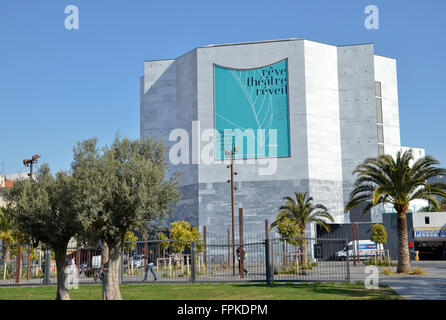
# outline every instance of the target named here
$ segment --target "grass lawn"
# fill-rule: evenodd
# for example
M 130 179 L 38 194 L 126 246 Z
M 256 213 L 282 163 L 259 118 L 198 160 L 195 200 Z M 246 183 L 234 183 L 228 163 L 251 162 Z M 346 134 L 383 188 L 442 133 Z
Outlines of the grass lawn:
M 223 300 L 346 300 L 378 300 L 401 299 L 394 291 L 387 287 L 381 287 L 375 290 L 365 288 L 363 284 L 331 283 L 303 283 L 295 284 L 289 283 L 279 284 L 269 287 L 264 283 L 254 284 L 249 284 L 125 284 L 121 286 L 121 292 L 124 300 L 210 300 L 214 299 Z M 0 287 L 0 300 L 51 300 L 56 298 L 56 286 L 41 287 Z M 101 300 L 101 285 L 82 285 L 76 290 L 70 290 L 71 300 Z

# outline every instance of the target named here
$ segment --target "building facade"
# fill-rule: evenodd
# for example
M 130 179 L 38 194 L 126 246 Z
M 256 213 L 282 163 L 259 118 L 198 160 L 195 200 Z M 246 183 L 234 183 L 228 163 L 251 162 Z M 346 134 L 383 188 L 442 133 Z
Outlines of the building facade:
M 418 251 L 420 260 L 446 260 L 446 212 L 418 212 L 413 215 L 414 237 L 414 247 L 416 251 Z
M 140 137 L 160 139 L 170 148 L 171 167 L 169 172 L 179 171 L 182 195 L 174 220 L 186 220 L 198 227 L 207 226 L 208 235 L 225 234 L 231 225 L 231 192 L 229 183 L 228 156 L 224 154 L 235 145 L 242 148 L 236 153 L 234 168 L 236 172 L 234 199 L 236 216 L 239 208 L 244 208 L 244 229 L 246 234 L 263 233 L 265 218 L 272 222 L 284 197 L 295 192 L 308 192 L 315 202 L 324 204 L 335 219 L 336 224 L 358 222 L 382 222 L 381 208 L 375 208 L 363 217 L 357 209 L 345 215 L 343 210 L 354 182 L 352 171 L 364 159 L 385 153 L 394 154 L 401 149 L 400 138 L 396 60 L 374 54 L 374 44 L 335 46 L 302 39 L 279 40 L 217 45 L 196 48 L 175 59 L 146 61 L 140 87 Z M 315 237 L 316 229 L 310 225 L 307 235 Z M 250 150 L 249 142 L 254 141 L 255 146 Z
M 0 207 L 6 207 L 7 205 L 7 201 L 5 195 L 5 190 L 8 188 L 12 188 L 14 184 L 14 181 L 10 179 L 9 179 L 5 176 L 1 176 L 0 174 Z

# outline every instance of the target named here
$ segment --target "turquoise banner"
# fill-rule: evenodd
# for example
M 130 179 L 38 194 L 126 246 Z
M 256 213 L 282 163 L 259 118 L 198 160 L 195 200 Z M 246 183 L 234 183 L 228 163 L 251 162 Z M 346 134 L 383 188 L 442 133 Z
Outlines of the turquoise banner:
M 214 65 L 214 113 L 215 129 L 217 130 L 215 159 L 223 159 L 229 157 L 225 154 L 225 150 L 231 150 L 231 146 L 238 146 L 238 151 L 235 155 L 235 159 L 245 159 L 279 157 L 290 157 L 288 79 L 288 68 L 287 59 L 270 65 L 253 69 L 235 69 Z

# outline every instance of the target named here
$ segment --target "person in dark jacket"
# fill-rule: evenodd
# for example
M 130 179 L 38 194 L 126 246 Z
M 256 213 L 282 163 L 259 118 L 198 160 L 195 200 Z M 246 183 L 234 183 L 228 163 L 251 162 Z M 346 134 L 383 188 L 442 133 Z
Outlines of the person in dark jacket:
M 241 262 L 240 264 L 241 256 L 241 249 L 239 246 L 236 250 L 237 257 L 238 261 L 238 266 L 239 272 L 240 274 Z M 244 255 L 243 260 L 244 262 L 247 255 L 245 250 L 243 250 Z M 248 275 L 249 272 L 248 272 L 245 267 L 244 270 L 245 275 Z
M 147 279 L 149 271 L 153 274 L 154 278 L 154 281 L 158 280 L 157 279 L 156 272 L 155 274 L 153 267 L 154 269 L 154 259 L 155 261 L 154 255 L 152 250 L 150 250 L 147 256 L 143 257 L 148 259 L 148 264 L 147 268 L 145 272 L 145 276 L 143 280 L 143 281 L 147 281 Z

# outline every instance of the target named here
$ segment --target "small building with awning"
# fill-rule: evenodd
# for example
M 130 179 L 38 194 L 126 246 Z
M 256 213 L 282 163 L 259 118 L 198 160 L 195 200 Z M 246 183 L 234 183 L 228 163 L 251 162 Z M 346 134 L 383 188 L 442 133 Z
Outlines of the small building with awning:
M 417 212 L 413 214 L 414 244 L 415 251 L 418 251 L 420 260 L 446 260 L 446 212 Z

